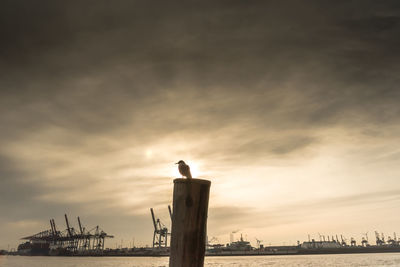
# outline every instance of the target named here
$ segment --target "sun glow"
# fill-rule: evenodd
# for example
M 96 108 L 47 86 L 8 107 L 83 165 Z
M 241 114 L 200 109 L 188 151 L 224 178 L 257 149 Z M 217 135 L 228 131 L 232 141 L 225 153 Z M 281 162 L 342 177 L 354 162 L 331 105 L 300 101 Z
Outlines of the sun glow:
M 152 157 L 153 155 L 153 151 L 151 149 L 147 149 L 145 152 L 145 154 L 148 159 Z

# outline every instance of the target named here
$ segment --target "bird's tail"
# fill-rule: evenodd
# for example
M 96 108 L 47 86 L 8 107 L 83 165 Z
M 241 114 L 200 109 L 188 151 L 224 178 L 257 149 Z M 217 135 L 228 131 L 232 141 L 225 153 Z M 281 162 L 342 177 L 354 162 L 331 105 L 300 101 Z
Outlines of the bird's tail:
M 192 176 L 190 171 L 189 169 L 187 177 L 188 179 L 192 179 Z

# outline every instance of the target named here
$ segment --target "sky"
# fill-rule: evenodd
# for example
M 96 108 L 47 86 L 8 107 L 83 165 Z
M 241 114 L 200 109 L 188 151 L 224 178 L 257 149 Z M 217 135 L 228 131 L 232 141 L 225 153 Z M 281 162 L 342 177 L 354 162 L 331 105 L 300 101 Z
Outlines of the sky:
M 272 1 L 108 1 L 104 0 L 68 1 L 42 1 L 4 0 L 0 5 L 0 249 L 16 248 L 21 238 L 50 228 L 49 220 L 54 217 L 58 229 L 65 229 L 64 214 L 68 214 L 73 226 L 77 227 L 76 216 L 89 229 L 97 225 L 116 238 L 106 241 L 107 247 L 151 245 L 153 230 L 150 207 L 166 226 L 170 226 L 167 206 L 172 202 L 173 178 L 180 178 L 175 161 L 184 160 L 190 165 L 194 177 L 211 180 L 208 226 L 208 236 L 223 244 L 242 235 L 255 246 L 257 238 L 267 245 L 292 244 L 322 235 L 341 235 L 359 241 L 367 231 L 372 242 L 375 231 L 400 235 L 400 63 L 400 4 L 397 0 L 377 1 Z

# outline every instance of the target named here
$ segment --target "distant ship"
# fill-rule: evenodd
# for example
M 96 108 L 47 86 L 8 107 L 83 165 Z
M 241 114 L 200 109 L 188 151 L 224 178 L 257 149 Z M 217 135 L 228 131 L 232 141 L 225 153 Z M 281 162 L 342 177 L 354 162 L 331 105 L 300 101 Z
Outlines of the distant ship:
M 250 243 L 246 241 L 241 237 L 239 241 L 229 243 L 226 246 L 222 244 L 208 244 L 206 254 L 208 256 L 250 255 L 297 255 L 320 254 L 336 254 L 359 253 L 381 253 L 400 252 L 400 241 L 396 236 L 392 239 L 391 237 L 385 242 L 383 235 L 376 234 L 376 245 L 369 245 L 367 239 L 362 239 L 362 245 L 357 245 L 353 237 L 349 246 L 346 242 L 346 239 L 342 237 L 342 242 L 337 237 L 336 241 L 332 236 L 332 240 L 323 240 L 317 241 L 313 239 L 302 243 L 298 242 L 298 245 L 288 246 L 269 246 L 265 247 L 260 244 L 258 248 L 251 247 Z
M 17 250 L 19 255 L 32 256 L 45 256 L 49 255 L 49 243 L 45 242 L 32 241 L 28 241 L 19 245 Z
M 244 240 L 242 234 L 239 241 L 232 242 L 225 247 L 225 250 L 234 251 L 248 251 L 252 250 L 252 246 L 251 246 L 250 242 Z

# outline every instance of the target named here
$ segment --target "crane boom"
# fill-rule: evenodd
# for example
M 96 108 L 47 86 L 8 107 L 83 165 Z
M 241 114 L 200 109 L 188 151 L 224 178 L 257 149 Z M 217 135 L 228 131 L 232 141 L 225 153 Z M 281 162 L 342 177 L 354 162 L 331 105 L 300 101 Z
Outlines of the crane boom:
M 151 213 L 154 227 L 155 230 L 157 230 L 157 226 L 154 214 L 153 209 L 154 208 L 150 208 Z
M 55 234 L 57 235 L 57 231 L 55 221 L 54 219 L 51 219 Z
M 83 234 L 83 229 L 81 223 L 79 215 L 78 218 L 77 216 L 80 231 L 81 234 Z
M 172 222 L 172 212 L 170 204 L 169 206 L 168 204 L 168 208 L 171 220 Z
M 67 216 L 67 214 L 65 214 L 65 217 L 67 229 L 69 236 L 72 237 L 72 235 L 71 228 L 70 228 Z
M 51 218 L 50 220 L 50 224 L 53 237 L 54 235 L 55 237 L 55 232 L 52 222 Z

